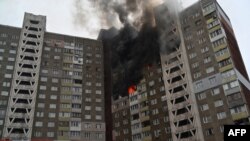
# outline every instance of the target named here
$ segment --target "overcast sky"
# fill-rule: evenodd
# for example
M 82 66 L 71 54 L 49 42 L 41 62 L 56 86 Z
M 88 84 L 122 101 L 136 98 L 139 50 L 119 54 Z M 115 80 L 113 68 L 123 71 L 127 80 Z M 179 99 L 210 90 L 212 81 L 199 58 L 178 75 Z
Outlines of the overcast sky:
M 74 16 L 76 12 L 75 3 L 78 0 L 0 0 L 0 24 L 21 27 L 23 19 L 24 12 L 30 12 L 36 14 L 43 15 L 47 15 L 47 31 L 65 34 L 91 38 L 96 38 L 96 34 L 101 24 L 97 22 L 96 14 L 89 9 L 90 6 L 86 4 L 86 0 L 82 0 L 82 6 L 83 10 L 87 9 L 88 13 L 89 20 L 87 24 L 88 26 L 83 27 L 83 26 L 75 24 L 75 20 Z M 218 0 L 218 1 L 231 20 L 242 55 L 249 74 L 250 74 L 250 57 L 247 55 L 250 55 L 250 49 L 248 40 L 250 40 L 250 11 L 249 7 L 250 5 L 250 0 Z M 197 0 L 182 0 L 184 6 L 190 5 L 192 3 Z

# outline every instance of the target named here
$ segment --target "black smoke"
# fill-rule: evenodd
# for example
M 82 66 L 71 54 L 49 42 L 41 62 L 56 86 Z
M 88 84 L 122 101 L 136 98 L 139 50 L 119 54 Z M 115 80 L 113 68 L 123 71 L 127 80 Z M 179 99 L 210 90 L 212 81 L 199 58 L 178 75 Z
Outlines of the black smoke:
M 98 37 L 104 42 L 104 48 L 109 48 L 111 53 L 110 56 L 111 68 L 112 80 L 113 92 L 113 96 L 123 95 L 123 96 L 128 94 L 128 88 L 133 85 L 137 85 L 143 78 L 143 69 L 147 68 L 147 67 L 160 62 L 160 53 L 169 53 L 173 51 L 178 47 L 180 43 L 179 39 L 177 35 L 170 35 L 174 37 L 169 42 L 168 38 L 169 32 L 175 32 L 178 30 L 173 28 L 170 23 L 173 21 L 167 16 L 169 12 L 165 5 L 155 8 L 148 5 L 144 4 L 140 18 L 135 20 L 131 23 L 128 19 L 128 15 L 141 9 L 135 6 L 139 4 L 139 1 L 131 0 L 126 0 L 126 6 L 122 5 L 113 5 L 113 9 L 119 17 L 120 21 L 124 26 L 114 34 L 110 34 L 110 37 Z M 106 31 L 108 33 L 115 30 L 112 28 Z M 103 6 L 104 10 L 107 10 L 105 6 Z M 137 4 L 131 4 L 132 2 Z M 109 36 L 107 33 L 106 36 Z

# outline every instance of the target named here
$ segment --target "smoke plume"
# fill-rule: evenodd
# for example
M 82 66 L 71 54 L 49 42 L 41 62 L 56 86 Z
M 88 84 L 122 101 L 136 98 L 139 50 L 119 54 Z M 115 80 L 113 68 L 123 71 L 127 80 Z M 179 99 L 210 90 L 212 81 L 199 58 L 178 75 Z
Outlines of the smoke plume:
M 110 37 L 98 36 L 104 42 L 104 48 L 108 46 L 111 51 L 111 62 L 113 91 L 113 95 L 127 95 L 127 91 L 130 86 L 138 84 L 143 77 L 143 69 L 152 64 L 160 63 L 160 53 L 169 53 L 177 47 L 179 46 L 179 42 L 178 35 L 174 33 L 178 30 L 174 26 L 172 27 L 170 23 L 174 21 L 169 18 L 169 14 L 171 14 L 170 9 L 166 7 L 166 4 L 162 4 L 162 0 L 96 0 L 86 2 L 93 6 L 96 11 L 100 23 L 101 23 L 100 27 L 113 27 L 119 28 L 114 36 L 114 28 L 107 30 L 105 35 Z M 78 3 L 82 1 L 77 0 L 75 6 L 78 12 L 77 17 L 78 19 L 80 15 L 80 20 L 76 21 L 76 24 L 85 24 L 90 19 L 89 14 L 82 14 L 83 8 Z M 174 32 L 173 40 L 167 41 L 170 32 Z

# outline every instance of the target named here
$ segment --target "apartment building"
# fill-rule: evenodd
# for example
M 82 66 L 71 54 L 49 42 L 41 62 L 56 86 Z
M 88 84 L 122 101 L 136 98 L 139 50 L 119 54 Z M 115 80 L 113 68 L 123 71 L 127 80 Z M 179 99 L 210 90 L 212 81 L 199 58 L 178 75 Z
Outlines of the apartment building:
M 113 125 L 114 136 L 113 140 L 118 141 L 152 141 L 157 140 L 161 141 L 165 140 L 170 141 L 172 140 L 171 135 L 171 129 L 170 129 L 167 104 L 165 93 L 165 89 L 162 77 L 162 70 L 160 64 L 156 64 L 151 66 L 149 66 L 144 69 L 144 78 L 135 86 L 131 86 L 128 90 L 129 95 L 127 96 L 121 97 L 114 99 L 112 103 Z
M 11 27 L 2 25 L 0 27 L 1 34 L 0 35 L 0 73 L 1 77 L 0 82 L 0 114 L 0 134 L 1 138 L 8 138 L 14 140 L 47 139 L 54 140 L 66 140 L 105 141 L 105 120 L 104 89 L 103 54 L 102 44 L 100 41 L 79 37 L 47 32 L 46 29 L 46 17 L 42 16 L 25 13 L 23 24 L 22 28 Z
M 230 21 L 226 14 L 216 0 L 201 0 L 185 9 L 178 14 L 168 15 L 173 18 L 169 25 L 169 35 L 167 39 L 170 42 L 176 39 L 176 34 L 180 39 L 180 45 L 170 52 L 166 53 L 161 53 L 163 72 L 167 98 L 168 99 L 169 115 L 173 140 L 193 140 L 218 141 L 223 140 L 224 124 L 249 124 L 249 103 L 250 85 L 249 80 Z M 155 21 L 161 23 L 161 17 Z M 171 11 L 177 13 L 177 11 Z M 178 8 L 177 4 L 175 7 Z

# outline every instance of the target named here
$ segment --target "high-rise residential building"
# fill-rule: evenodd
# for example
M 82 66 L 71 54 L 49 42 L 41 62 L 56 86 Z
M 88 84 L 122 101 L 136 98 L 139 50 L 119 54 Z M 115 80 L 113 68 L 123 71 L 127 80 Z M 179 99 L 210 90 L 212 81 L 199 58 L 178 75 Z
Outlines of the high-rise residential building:
M 218 141 L 223 140 L 224 124 L 245 124 L 249 123 L 249 104 L 250 85 L 249 80 L 236 40 L 230 21 L 226 14 L 216 0 L 201 0 L 190 6 L 184 9 L 178 14 L 170 14 L 177 13 L 174 9 L 169 15 L 172 19 L 169 25 L 169 35 L 167 39 L 170 42 L 177 39 L 172 37 L 178 36 L 180 40 L 180 45 L 167 54 L 162 53 L 161 56 L 164 79 L 165 84 L 168 107 L 171 128 L 173 140 L 193 140 Z M 155 21 L 161 23 L 161 17 Z
M 78 37 L 47 32 L 46 29 L 46 17 L 42 16 L 25 13 L 23 24 L 22 28 L 0 25 L 0 120 L 0 137 L 15 140 L 45 139 L 56 140 L 73 140 L 96 141 L 105 141 L 105 124 L 104 85 L 103 50 L 101 41 Z
M 162 77 L 162 70 L 160 64 L 156 64 L 148 66 L 144 70 L 144 76 L 140 83 L 135 86 L 131 86 L 128 90 L 129 96 L 119 97 L 113 100 L 112 107 L 113 120 L 113 124 L 114 140 L 117 141 L 123 140 L 126 141 L 139 141 L 143 140 L 148 141 L 160 140 L 161 141 L 165 140 L 167 141 L 171 141 L 171 133 L 167 108 L 167 104 L 164 85 Z
M 133 140 L 152 140 L 195 141 L 219 141 L 223 140 L 224 124 L 249 124 L 250 120 L 249 110 L 250 106 L 250 87 L 249 78 L 243 62 L 232 26 L 228 17 L 216 0 L 201 0 L 184 9 L 180 10 L 177 1 L 170 0 L 154 9 L 156 25 L 162 24 L 163 29 L 159 30 L 168 44 L 164 47 L 168 48 L 166 52 L 160 52 L 162 72 L 164 83 L 164 90 L 165 94 L 155 93 L 155 97 L 159 98 L 164 95 L 163 99 L 167 101 L 158 104 L 164 109 L 166 103 L 167 110 L 157 111 L 151 104 L 156 101 L 150 98 L 152 90 L 158 87 L 153 85 L 149 79 L 143 79 L 135 88 L 133 92 L 126 97 L 119 98 L 112 103 L 113 115 L 113 130 L 116 131 L 114 135 L 116 140 L 120 140 L 124 135 L 123 130 L 128 127 L 121 122 L 126 117 L 118 118 L 123 111 L 129 111 L 130 115 L 125 116 L 130 120 L 131 127 L 126 138 Z M 165 127 L 172 135 L 165 138 L 156 138 L 157 130 L 161 130 Z M 159 113 L 167 115 L 168 124 L 162 125 L 163 119 L 160 118 L 165 116 L 157 115 L 156 120 L 152 120 L 154 117 L 154 113 Z M 154 124 L 158 124 L 157 118 L 159 118 L 160 126 L 156 128 L 156 132 L 152 132 Z M 128 101 L 129 105 L 122 105 L 123 101 Z M 152 78 L 157 78 L 154 73 Z M 146 89 L 145 94 L 142 89 Z

